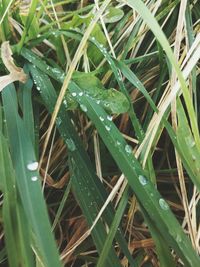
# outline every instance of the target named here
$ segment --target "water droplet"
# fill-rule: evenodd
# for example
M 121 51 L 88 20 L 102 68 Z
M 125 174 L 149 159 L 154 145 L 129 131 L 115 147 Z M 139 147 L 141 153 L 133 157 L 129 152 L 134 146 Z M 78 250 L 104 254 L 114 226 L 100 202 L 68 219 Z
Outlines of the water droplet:
M 190 146 L 193 147 L 195 146 L 195 141 L 191 142 Z
M 38 177 L 36 176 L 32 176 L 31 179 L 33 182 L 37 181 L 38 179 Z
M 52 71 L 54 74 L 61 74 L 61 71 L 57 68 L 53 68 Z
M 109 121 L 113 121 L 112 120 L 113 117 L 108 115 L 107 118 Z
M 178 234 L 176 236 L 176 240 L 177 242 L 181 242 L 182 240 L 181 236 Z
M 101 115 L 99 118 L 103 123 L 104 119 Z
M 119 146 L 121 145 L 121 142 L 117 140 L 116 144 Z
M 66 139 L 66 142 L 69 150 L 71 151 L 75 151 L 76 147 L 74 141 L 71 139 Z
M 92 40 L 95 41 L 95 37 L 91 37 Z
M 59 116 L 58 118 L 57 116 L 56 121 L 57 126 L 61 126 L 60 125 L 62 122 L 61 118 Z
M 139 180 L 142 185 L 146 185 L 148 181 L 149 180 L 145 179 L 147 178 L 142 175 L 139 175 Z
M 36 171 L 38 169 L 38 165 L 39 165 L 37 161 L 33 162 L 31 162 L 27 164 L 27 169 L 30 171 Z
M 80 103 L 80 107 L 82 111 L 87 112 L 87 107 L 85 105 L 81 104 Z
M 77 95 L 76 92 L 73 92 L 72 95 L 73 96 L 75 97 Z
M 196 156 L 194 155 L 192 155 L 192 160 L 195 161 L 196 160 Z
M 169 207 L 166 201 L 162 198 L 159 199 L 159 204 L 162 209 L 164 210 L 168 210 L 169 208 Z
M 125 147 L 125 151 L 129 154 L 133 153 L 132 152 L 132 147 L 131 146 L 127 144 Z
M 67 99 L 63 100 L 63 104 L 65 105 L 65 107 L 69 106 L 67 104 L 67 100 L 65 100 Z
M 83 94 L 83 92 L 81 92 L 80 91 L 79 96 L 82 96 Z
M 39 92 L 41 90 L 39 86 L 36 86 L 36 88 Z
M 105 127 L 107 131 L 110 131 L 111 127 L 107 125 Z
M 100 104 L 100 100 L 97 100 L 96 103 L 99 104 Z
M 192 147 L 191 148 L 195 146 L 195 142 L 192 136 L 187 136 L 189 137 L 185 137 L 186 142 L 188 145 L 188 146 Z
M 103 44 L 98 45 L 101 47 L 99 48 L 103 48 L 104 47 Z

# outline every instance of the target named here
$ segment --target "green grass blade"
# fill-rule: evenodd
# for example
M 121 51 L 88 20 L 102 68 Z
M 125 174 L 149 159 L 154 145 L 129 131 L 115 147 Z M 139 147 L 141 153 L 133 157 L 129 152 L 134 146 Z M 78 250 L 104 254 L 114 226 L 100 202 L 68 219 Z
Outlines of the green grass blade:
M 153 223 L 149 216 L 141 205 L 141 208 L 146 222 L 147 222 L 149 230 L 150 230 L 151 234 L 156 246 L 156 251 L 159 259 L 160 265 L 160 266 L 165 267 L 170 267 L 168 266 L 175 267 L 176 267 L 172 253 L 171 255 L 171 250 L 169 246 L 166 244 L 164 236 L 164 233 L 160 232 L 157 228 L 154 222 Z
M 85 160 L 87 158 L 86 154 L 84 157 L 80 154 L 84 153 L 80 143 L 77 139 L 76 135 L 77 135 L 71 124 L 70 118 L 67 117 L 66 111 L 61 108 L 57 122 L 57 126 L 59 130 L 62 129 L 61 134 L 64 140 L 68 146 L 68 148 L 73 157 L 73 161 L 76 162 L 73 174 L 72 185 L 73 192 L 74 192 L 81 208 L 83 211 L 89 225 L 91 226 L 97 215 L 100 208 L 103 203 L 103 201 L 99 199 L 96 191 L 100 182 L 96 176 L 96 184 L 88 179 L 89 177 L 94 180 L 94 173 L 91 177 L 91 171 L 87 168 L 83 168 L 86 166 L 90 166 L 89 162 L 86 163 Z M 55 104 L 56 99 L 56 95 L 54 90 L 50 82 L 47 77 L 35 68 L 29 66 L 30 70 L 34 80 L 37 86 L 41 88 L 40 92 L 42 97 L 51 113 L 52 112 L 52 108 Z M 103 223 L 99 222 L 93 230 L 92 233 L 93 238 L 98 251 L 100 252 L 103 246 L 106 235 L 105 229 Z M 114 250 L 112 250 L 109 256 L 108 263 L 107 261 L 108 266 L 112 266 L 112 262 L 116 264 L 116 266 L 120 266 Z M 73 143 L 75 147 L 71 148 Z M 72 130 L 68 133 L 70 128 Z M 80 166 L 80 169 L 77 167 Z
M 6 245 L 6 249 L 8 257 L 9 265 L 10 266 L 16 267 L 20 265 L 25 266 L 34 266 L 33 255 L 31 248 L 30 235 L 30 229 L 29 224 L 26 223 L 26 219 L 25 216 L 19 216 L 19 212 L 22 214 L 23 210 L 20 212 L 21 206 L 20 201 L 17 197 L 16 187 L 15 180 L 15 176 L 9 152 L 7 141 L 4 136 L 0 132 L 0 165 L 1 163 L 0 174 L 1 179 L 0 183 L 0 187 L 3 192 L 4 197 L 3 200 L 3 219 Z
M 140 0 L 136 1 L 126 0 L 126 4 L 133 8 L 137 10 L 137 11 L 150 28 L 161 45 L 165 52 L 171 64 L 174 68 L 176 72 L 178 78 L 180 82 L 183 95 L 190 118 L 192 131 L 193 132 L 195 141 L 198 147 L 200 148 L 200 140 L 198 127 L 196 117 L 191 99 L 186 83 L 184 79 L 181 71 L 176 61 L 169 44 L 167 39 L 164 34 L 155 18 L 154 17 L 143 2 Z
M 32 89 L 33 83 L 31 79 L 28 79 L 27 83 L 24 84 L 20 86 L 20 90 L 22 94 L 23 104 L 22 110 L 23 114 L 23 119 L 25 126 L 25 127 L 27 130 L 33 145 L 35 145 L 35 140 L 34 119 L 32 103 Z
M 64 193 L 61 201 L 60 202 L 59 207 L 56 214 L 55 218 L 52 225 L 52 230 L 54 230 L 54 229 L 57 224 L 62 212 L 66 201 L 70 192 L 71 188 L 71 178 L 68 183 L 67 187 Z
M 112 245 L 113 239 L 114 239 L 118 228 L 126 207 L 129 196 L 129 193 L 128 186 L 125 190 L 121 199 L 118 207 L 116 211 L 115 216 L 112 223 L 108 234 L 101 253 L 97 264 L 96 267 L 104 267 L 106 261 L 109 256 L 110 249 Z
M 86 216 L 88 224 L 91 226 L 97 215 L 104 203 L 106 199 L 107 195 L 104 188 L 101 183 L 99 179 L 95 174 L 92 166 L 87 154 L 83 148 L 82 143 L 72 125 L 70 118 L 66 112 L 64 105 L 63 105 L 59 114 L 57 121 L 57 127 L 59 130 L 64 141 L 69 145 L 69 140 L 73 140 L 76 145 L 76 149 L 70 152 L 73 159 L 76 163 L 76 166 L 80 166 L 81 170 L 76 170 L 82 175 L 76 175 L 76 179 L 72 179 L 72 186 L 75 193 L 77 199 L 81 207 L 83 212 Z M 32 75 L 37 87 L 41 88 L 40 92 L 43 100 L 49 112 L 52 112 L 52 108 L 55 104 L 56 100 L 56 94 L 54 89 L 47 76 L 43 73 L 32 66 L 30 66 L 31 74 Z M 129 260 L 132 265 L 134 264 L 131 256 L 128 250 L 126 242 L 123 236 L 120 231 L 116 234 L 116 238 L 119 243 L 121 248 L 126 256 Z M 107 223 L 107 224 L 111 224 L 114 215 L 114 211 L 109 204 L 103 215 L 104 219 Z M 94 213 L 88 213 L 88 207 L 92 203 L 96 203 L 93 209 Z M 38 63 L 38 59 L 35 59 L 33 64 L 41 66 L 42 62 Z M 54 79 L 62 76 L 56 74 L 54 77 L 53 72 L 51 74 Z M 50 68 L 47 66 L 45 68 L 50 72 Z M 82 198 L 86 200 L 86 205 L 82 200 Z M 88 198 L 84 197 L 89 194 Z
M 26 37 L 28 33 L 32 23 L 35 17 L 36 10 L 38 2 L 38 0 L 32 0 L 30 6 L 28 15 L 26 19 L 25 25 L 23 33 L 21 37 L 21 39 L 17 46 L 17 51 L 20 52 L 24 44 L 25 40 Z
M 189 169 L 188 173 L 190 173 L 194 174 L 189 177 L 193 180 L 192 181 L 196 186 L 199 192 L 200 192 L 200 170 L 199 166 L 200 158 L 200 151 L 196 145 L 195 142 L 194 138 L 191 132 L 187 118 L 185 112 L 181 103 L 179 99 L 177 102 L 178 126 L 177 131 L 177 139 L 179 146 L 181 154 L 181 157 L 184 158 L 187 163 L 187 165 Z
M 39 180 L 39 175 L 36 170 L 32 171 L 27 168 L 27 163 L 36 162 L 35 156 L 32 144 L 23 122 L 18 114 L 17 98 L 14 86 L 10 85 L 2 93 L 5 115 L 7 123 L 9 142 L 14 170 L 15 168 L 17 179 L 17 184 L 22 202 L 31 227 L 32 227 L 38 249 L 42 256 L 42 260 L 46 266 L 50 267 L 50 266 L 54 267 L 61 266 L 58 255 L 57 249 L 52 235 L 47 212 L 43 197 Z
M 193 249 L 191 244 L 181 227 L 166 203 L 159 193 L 154 187 L 150 181 L 143 177 L 145 175 L 138 161 L 133 157 L 132 151 L 123 138 L 114 124 L 107 119 L 107 115 L 102 108 L 84 95 L 80 97 L 79 93 L 83 91 L 73 83 L 69 89 L 72 94 L 76 93 L 76 99 L 81 105 L 86 107 L 85 111 L 95 125 L 104 142 L 118 165 L 127 178 L 130 186 L 134 191 L 140 203 L 142 204 L 152 220 L 158 227 L 159 231 L 166 233 L 165 238 L 169 246 L 173 247 L 187 266 L 193 266 L 200 263 L 200 261 Z M 99 119 L 104 118 L 104 122 Z

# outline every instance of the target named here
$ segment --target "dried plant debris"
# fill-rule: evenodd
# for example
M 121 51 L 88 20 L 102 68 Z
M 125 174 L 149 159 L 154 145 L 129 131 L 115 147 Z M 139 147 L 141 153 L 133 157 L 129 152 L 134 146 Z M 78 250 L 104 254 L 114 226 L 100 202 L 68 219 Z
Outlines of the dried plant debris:
M 22 68 L 16 66 L 13 59 L 12 55 L 12 51 L 10 47 L 9 41 L 5 41 L 7 42 L 3 42 L 1 46 L 1 57 L 3 62 L 5 66 L 9 72 L 9 74 L 0 77 L 0 91 L 1 91 L 8 85 L 16 81 L 21 81 L 19 82 L 25 83 L 27 79 L 27 75 L 24 72 Z

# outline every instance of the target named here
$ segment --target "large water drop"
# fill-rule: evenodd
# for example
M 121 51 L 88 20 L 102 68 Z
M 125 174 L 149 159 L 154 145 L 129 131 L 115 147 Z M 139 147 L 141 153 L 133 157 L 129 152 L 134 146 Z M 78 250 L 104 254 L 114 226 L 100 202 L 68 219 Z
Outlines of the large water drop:
M 142 175 L 139 175 L 139 180 L 142 185 L 146 185 L 148 181 L 149 180 L 145 179 L 147 178 Z
M 87 112 L 87 107 L 85 105 L 81 104 L 80 103 L 80 107 L 82 111 Z
M 166 201 L 162 198 L 159 199 L 159 204 L 162 209 L 164 210 L 168 210 L 169 208 L 169 207 Z
M 35 162 L 31 162 L 27 164 L 27 169 L 30 171 L 36 171 L 38 169 L 38 165 L 39 165 L 37 161 L 33 161 Z

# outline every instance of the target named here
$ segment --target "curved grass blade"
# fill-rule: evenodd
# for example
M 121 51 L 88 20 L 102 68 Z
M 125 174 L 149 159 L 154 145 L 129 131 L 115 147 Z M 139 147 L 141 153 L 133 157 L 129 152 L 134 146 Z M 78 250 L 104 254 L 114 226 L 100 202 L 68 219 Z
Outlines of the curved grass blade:
M 64 74 L 65 75 L 63 71 L 58 69 L 52 68 L 49 66 L 44 62 L 37 56 L 32 52 L 25 48 L 23 48 L 21 52 L 22 54 L 27 60 L 31 62 L 45 73 L 47 74 L 54 79 L 60 82 L 63 82 L 64 78 Z M 181 155 L 181 150 L 177 141 L 175 132 L 174 131 L 171 126 L 167 120 L 169 113 L 169 107 L 162 119 L 162 122 L 166 128 L 173 144 L 180 155 Z M 190 167 L 184 157 L 182 157 L 182 161 L 184 165 L 184 166 L 188 173 L 190 177 L 194 175 L 191 171 Z M 140 80 L 137 84 L 137 79 L 133 82 L 136 82 L 138 89 L 146 94 L 147 94 L 147 99 L 149 99 L 148 93 L 142 84 L 142 88 Z M 151 106 L 154 112 L 157 112 L 157 108 L 156 106 L 152 100 L 150 100 Z M 128 73 L 124 75 L 131 81 L 133 80 L 127 75 L 131 74 L 130 75 L 132 74 L 128 72 Z M 114 60 L 107 54 L 107 60 Z M 95 42 L 93 43 L 95 44 L 99 46 L 99 44 Z M 196 178 L 192 177 L 192 180 Z M 154 178 L 150 180 L 154 181 Z M 140 133 L 143 134 L 143 132 Z M 114 67 L 114 62 L 113 65 Z
M 95 174 L 88 156 L 84 150 L 81 142 L 71 122 L 70 118 L 66 112 L 64 105 L 61 108 L 57 121 L 57 127 L 60 131 L 61 135 L 68 146 L 69 151 L 72 158 L 75 163 L 74 165 L 77 166 L 72 170 L 76 173 L 73 173 L 72 185 L 73 191 L 86 218 L 89 226 L 91 226 L 97 215 L 99 211 L 103 205 L 106 198 L 106 193 L 99 179 Z M 40 89 L 41 96 L 50 113 L 53 111 L 52 108 L 55 104 L 56 100 L 56 94 L 54 89 L 50 81 L 46 75 L 32 66 L 29 66 L 30 71 L 34 81 Z M 93 229 L 92 234 L 94 242 L 100 252 L 101 251 L 106 237 L 105 233 L 105 229 L 102 223 Z M 118 242 L 123 244 L 122 248 L 131 260 L 131 256 L 128 253 L 126 242 L 120 232 L 118 232 Z M 109 225 L 112 221 L 113 217 L 113 211 L 110 206 L 105 212 L 105 220 Z M 114 251 L 111 251 L 109 258 L 113 260 L 118 266 L 119 264 L 116 260 Z M 101 238 L 98 238 L 100 234 Z M 112 261 L 110 264 L 112 267 Z
M 72 82 L 69 89 L 72 94 L 76 93 L 76 98 L 80 105 L 85 106 L 84 112 L 85 111 L 95 125 L 100 135 L 116 162 L 121 170 L 125 175 L 131 187 L 135 193 L 139 202 L 143 205 L 145 210 L 156 225 L 161 233 L 165 233 L 165 239 L 168 245 L 174 249 L 187 266 L 194 266 L 200 263 L 200 261 L 189 240 L 171 211 L 170 210 L 168 205 L 155 188 L 152 183 L 145 178 L 145 174 L 139 163 L 132 154 L 132 150 L 123 138 L 114 124 L 108 120 L 106 112 L 97 104 L 85 95 L 79 96 L 79 94 L 82 90 Z M 104 122 L 99 118 L 103 118 Z
M 70 118 L 66 112 L 64 104 L 61 108 L 61 111 L 57 120 L 57 126 L 63 138 L 67 145 L 69 144 L 69 140 L 73 140 L 76 145 L 76 149 L 71 152 L 75 161 L 77 162 L 76 166 L 81 166 L 81 173 L 85 172 L 85 176 L 80 176 L 80 182 L 83 186 L 87 188 L 89 194 L 94 195 L 94 202 L 97 202 L 97 208 L 96 215 L 88 214 L 93 216 L 91 221 L 89 221 L 89 226 L 95 220 L 96 216 L 103 205 L 107 196 L 106 192 L 98 178 L 95 174 L 92 166 L 87 154 L 83 148 L 82 143 L 73 126 Z M 22 48 L 22 55 L 35 65 L 29 67 L 35 83 L 38 90 L 39 88 L 43 100 L 46 106 L 50 113 L 51 113 L 56 101 L 56 94 L 54 89 L 50 81 L 46 75 L 34 67 L 37 66 L 41 70 L 46 73 L 51 77 L 56 80 L 62 82 L 63 80 L 64 72 L 58 69 L 54 69 L 49 66 L 33 53 L 29 50 Z M 134 262 L 130 253 L 128 249 L 126 241 L 120 231 L 118 231 L 116 237 L 117 240 L 122 250 L 130 262 L 131 266 L 134 266 Z M 111 223 L 114 215 L 114 211 L 111 205 L 108 205 L 108 209 L 106 209 L 104 213 L 107 224 Z M 76 195 L 77 194 L 80 193 L 80 185 L 77 180 L 74 179 L 72 184 Z M 86 206 L 81 206 L 83 213 L 88 212 L 88 206 L 91 202 L 89 197 L 88 202 Z M 82 203 L 77 196 L 79 204 L 82 205 Z

